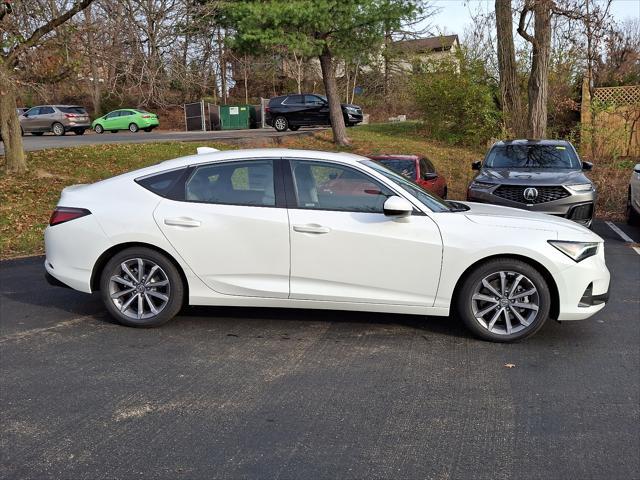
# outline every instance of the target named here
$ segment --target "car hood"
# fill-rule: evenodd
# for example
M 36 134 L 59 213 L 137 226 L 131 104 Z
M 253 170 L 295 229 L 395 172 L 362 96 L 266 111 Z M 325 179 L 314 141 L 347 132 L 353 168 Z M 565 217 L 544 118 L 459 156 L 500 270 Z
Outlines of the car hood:
M 491 226 L 556 232 L 558 239 L 565 239 L 569 240 L 576 239 L 591 241 L 603 241 L 600 237 L 587 228 L 575 222 L 563 218 L 541 213 L 519 209 L 488 204 L 469 202 L 457 202 L 467 205 L 470 209 L 463 213 L 469 220 L 477 224 Z
M 526 169 L 483 168 L 474 180 L 482 182 L 500 184 L 523 185 L 554 185 L 565 184 L 592 183 L 581 170 L 553 169 L 540 169 L 538 168 Z

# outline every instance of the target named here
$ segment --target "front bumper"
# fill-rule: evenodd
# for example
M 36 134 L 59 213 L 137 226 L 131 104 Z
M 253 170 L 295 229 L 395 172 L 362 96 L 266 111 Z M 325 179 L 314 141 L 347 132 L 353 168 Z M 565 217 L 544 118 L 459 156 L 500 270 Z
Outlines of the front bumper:
M 594 213 L 596 197 L 596 191 L 580 193 L 572 193 L 567 197 L 552 201 L 534 204 L 527 204 L 509 200 L 494 194 L 494 191 L 501 185 L 496 185 L 488 189 L 477 189 L 470 187 L 467 192 L 467 197 L 468 201 L 498 205 L 543 213 L 570 219 L 584 225 L 588 225 L 591 223 Z

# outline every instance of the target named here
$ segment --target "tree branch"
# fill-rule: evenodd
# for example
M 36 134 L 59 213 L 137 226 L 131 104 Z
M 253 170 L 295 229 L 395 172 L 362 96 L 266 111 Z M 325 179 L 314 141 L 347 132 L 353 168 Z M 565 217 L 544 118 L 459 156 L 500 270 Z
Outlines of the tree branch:
M 522 10 L 520 13 L 519 21 L 517 31 L 519 35 L 531 44 L 535 44 L 535 38 L 529 34 L 526 30 L 526 25 L 525 25 L 527 14 L 532 11 L 532 7 L 529 2 L 525 2 Z
M 6 64 L 13 66 L 17 59 L 17 55 L 23 50 L 33 46 L 44 36 L 56 28 L 64 23 L 76 14 L 84 9 L 95 0 L 79 0 L 72 8 L 38 28 L 32 33 L 30 37 L 13 48 L 6 57 Z

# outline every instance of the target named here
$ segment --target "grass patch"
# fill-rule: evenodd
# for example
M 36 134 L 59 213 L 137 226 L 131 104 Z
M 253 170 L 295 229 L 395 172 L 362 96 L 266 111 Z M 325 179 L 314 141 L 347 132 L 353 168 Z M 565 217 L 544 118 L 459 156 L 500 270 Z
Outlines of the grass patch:
M 162 143 L 93 145 L 74 148 L 49 150 L 28 153 L 29 171 L 22 175 L 10 176 L 0 173 L 0 259 L 43 253 L 43 231 L 64 187 L 80 183 L 89 183 L 160 162 L 167 159 L 194 154 L 196 146 L 209 146 L 220 149 L 231 149 L 239 146 L 215 142 L 172 142 Z M 338 148 L 332 143 L 330 130 L 309 136 L 289 137 L 282 139 L 281 147 L 333 151 L 346 151 L 361 154 L 387 153 L 424 155 L 431 159 L 440 173 L 447 177 L 450 199 L 462 199 L 466 198 L 466 187 L 475 174 L 470 167 L 471 162 L 483 157 L 485 150 L 457 147 L 428 140 L 419 122 L 405 122 L 393 124 L 378 124 L 355 127 L 347 131 L 354 143 L 348 148 Z M 630 169 L 626 162 L 597 162 L 591 176 L 599 187 L 598 216 L 617 219 L 622 218 Z M 265 147 L 265 139 L 258 139 L 256 145 Z M 4 158 L 0 157 L 0 169 Z

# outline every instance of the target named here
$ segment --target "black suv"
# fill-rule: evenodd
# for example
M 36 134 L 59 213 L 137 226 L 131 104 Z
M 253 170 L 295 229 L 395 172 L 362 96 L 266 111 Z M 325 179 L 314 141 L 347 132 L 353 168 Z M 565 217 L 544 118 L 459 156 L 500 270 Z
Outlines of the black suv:
M 293 131 L 297 130 L 302 126 L 311 126 L 330 125 L 329 106 L 326 96 L 315 94 L 291 94 L 272 98 L 265 110 L 265 120 L 268 125 L 272 126 L 278 131 L 283 132 L 288 128 Z M 361 108 L 355 105 L 341 104 L 345 125 L 352 126 L 362 122 L 363 117 Z

